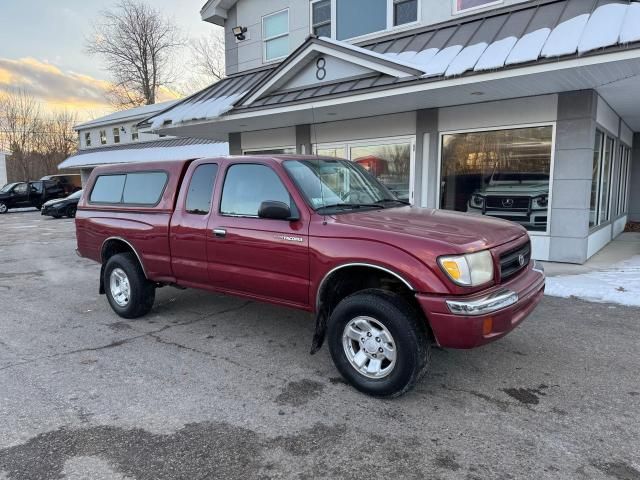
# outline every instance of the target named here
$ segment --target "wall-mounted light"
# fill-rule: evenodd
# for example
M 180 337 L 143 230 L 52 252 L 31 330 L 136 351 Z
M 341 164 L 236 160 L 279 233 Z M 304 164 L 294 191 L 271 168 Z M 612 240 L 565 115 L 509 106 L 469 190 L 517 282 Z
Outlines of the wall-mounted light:
M 239 26 L 237 26 L 232 29 L 232 31 L 234 35 L 238 41 L 242 41 L 246 39 L 245 33 L 248 31 L 247 27 Z
M 127 132 L 126 131 L 125 127 L 121 127 L 121 131 L 123 134 Z

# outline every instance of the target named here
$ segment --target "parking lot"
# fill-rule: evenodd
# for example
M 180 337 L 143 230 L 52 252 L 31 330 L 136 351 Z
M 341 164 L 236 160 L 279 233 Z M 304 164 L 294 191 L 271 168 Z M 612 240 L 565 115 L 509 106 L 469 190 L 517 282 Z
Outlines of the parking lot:
M 568 299 L 547 298 L 523 325 L 503 340 L 474 351 L 434 351 L 432 369 L 415 390 L 397 400 L 380 400 L 364 396 L 345 384 L 334 369 L 326 347 L 314 356 L 308 355 L 313 324 L 310 314 L 190 290 L 160 289 L 152 314 L 138 321 L 125 321 L 116 316 L 98 291 L 99 265 L 75 256 L 74 220 L 44 218 L 35 212 L 9 213 L 0 217 L 0 479 L 317 478 L 570 479 L 640 479 L 640 310 Z

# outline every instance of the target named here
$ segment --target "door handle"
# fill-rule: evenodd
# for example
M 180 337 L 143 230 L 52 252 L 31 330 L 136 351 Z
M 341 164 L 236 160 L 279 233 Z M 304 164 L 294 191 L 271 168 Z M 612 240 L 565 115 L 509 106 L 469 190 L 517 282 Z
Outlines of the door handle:
M 213 229 L 213 234 L 214 232 L 215 237 L 220 238 L 224 238 L 226 235 L 226 230 L 221 228 L 215 228 L 217 229 Z

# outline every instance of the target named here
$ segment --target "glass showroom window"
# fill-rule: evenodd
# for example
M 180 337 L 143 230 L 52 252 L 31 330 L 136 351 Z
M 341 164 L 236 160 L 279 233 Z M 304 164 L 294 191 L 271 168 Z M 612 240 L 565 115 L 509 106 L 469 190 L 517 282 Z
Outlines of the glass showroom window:
M 597 131 L 594 149 L 592 176 L 589 225 L 591 227 L 597 226 L 609 220 L 610 216 L 610 186 L 612 157 L 614 150 L 615 140 L 600 131 Z
M 271 61 L 286 57 L 289 52 L 289 10 L 288 9 L 263 17 L 262 28 L 264 48 L 264 57 L 265 61 Z
M 548 222 L 551 159 L 553 136 L 553 128 L 548 126 L 461 133 L 442 134 L 440 204 L 441 208 L 506 219 L 519 223 L 531 231 L 546 231 Z
M 311 13 L 312 33 L 320 37 L 332 37 L 332 15 L 331 0 L 318 0 L 311 3 Z
M 457 13 L 464 12 L 464 11 L 477 9 L 493 5 L 497 5 L 503 3 L 503 0 L 454 0 L 454 12 Z
M 629 170 L 631 150 L 625 145 L 621 144 L 619 150 L 620 152 L 617 185 L 618 183 L 617 211 L 616 211 L 617 215 L 622 215 L 627 211 L 628 185 Z
M 315 148 L 316 155 L 345 158 L 358 164 L 374 176 L 399 198 L 408 201 L 412 201 L 411 193 L 412 163 L 413 140 L 408 138 L 399 139 L 371 141 L 353 142 L 343 145 L 322 145 Z

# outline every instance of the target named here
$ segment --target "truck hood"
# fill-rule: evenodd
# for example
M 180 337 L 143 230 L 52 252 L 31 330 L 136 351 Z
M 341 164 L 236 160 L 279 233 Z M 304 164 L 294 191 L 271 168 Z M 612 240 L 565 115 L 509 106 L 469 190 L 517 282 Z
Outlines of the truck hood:
M 445 210 L 410 207 L 405 207 L 337 215 L 333 217 L 336 225 L 371 230 L 369 238 L 378 238 L 383 235 L 386 241 L 394 243 L 394 237 L 401 235 L 429 241 L 433 246 L 441 246 L 444 251 L 455 253 L 452 248 L 461 253 L 491 248 L 514 240 L 526 234 L 526 230 L 518 224 L 500 219 Z
M 526 196 L 533 196 L 545 194 L 549 193 L 549 187 L 548 183 L 542 183 L 528 184 L 500 184 L 490 185 L 476 192 L 476 193 L 486 195 L 503 195 Z

